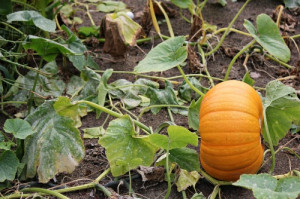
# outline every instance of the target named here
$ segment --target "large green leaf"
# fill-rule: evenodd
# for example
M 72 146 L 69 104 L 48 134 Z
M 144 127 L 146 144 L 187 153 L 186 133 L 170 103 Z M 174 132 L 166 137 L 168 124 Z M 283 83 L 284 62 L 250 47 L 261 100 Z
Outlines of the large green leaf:
M 69 98 L 67 97 L 62 96 L 57 99 L 53 106 L 55 110 L 59 115 L 68 117 L 72 119 L 74 123 L 74 126 L 78 128 L 81 126 L 81 117 L 87 115 L 87 108 L 85 107 L 83 107 L 78 104 L 72 104 Z
M 264 109 L 265 111 L 268 125 L 268 129 L 269 129 L 272 142 L 275 146 L 278 145 L 279 140 L 283 138 L 291 127 L 293 121 L 300 121 L 300 101 L 295 93 L 294 89 L 278 81 L 273 81 L 268 83 L 266 87 L 266 96 L 263 100 Z M 267 135 L 266 136 L 265 125 L 263 131 L 264 140 L 268 142 Z
M 14 180 L 15 176 L 17 172 L 18 164 L 19 166 L 19 161 L 17 157 L 13 151 L 7 150 L 9 151 L 4 151 L 0 156 L 0 182 L 4 182 L 6 180 Z
M 179 87 L 178 89 L 178 93 L 179 97 L 187 101 L 191 101 L 193 97 L 193 93 L 195 93 L 195 98 L 198 98 L 199 96 L 198 94 L 194 92 L 188 84 L 184 81 Z M 200 81 L 193 77 L 191 78 L 188 77 L 188 79 L 192 85 L 196 87 L 199 91 L 200 90 L 205 93 L 206 91 L 199 82 Z
M 24 11 L 20 11 L 12 13 L 8 15 L 7 16 L 7 22 L 10 23 L 14 21 L 32 21 L 35 26 L 45 31 L 51 32 L 55 32 L 56 26 L 55 22 L 44 17 L 38 12 L 36 11 L 30 11 L 26 10 Z
M 119 176 L 124 174 L 130 170 L 135 168 L 140 165 L 146 166 L 150 166 L 152 164 L 157 147 L 148 141 L 147 137 L 138 136 L 135 131 L 131 120 L 128 116 L 124 116 L 110 122 L 105 135 L 99 139 L 99 143 L 106 149 L 107 158 L 110 164 L 111 169 L 113 176 Z
M 26 138 L 25 143 L 24 155 L 22 162 L 26 164 L 26 168 L 25 173 L 27 178 L 33 178 L 37 173 L 40 182 L 45 183 L 55 176 L 58 172 L 66 172 L 71 173 L 83 158 L 85 153 L 83 142 L 81 139 L 79 130 L 73 126 L 74 121 L 70 118 L 61 116 L 56 113 L 53 107 L 54 101 L 46 101 L 41 105 L 35 111 L 26 117 L 26 119 L 32 126 L 36 133 Z
M 8 133 L 9 133 L 13 134 L 15 138 L 21 139 L 25 139 L 28 136 L 34 133 L 31 126 L 27 121 L 20 119 L 16 118 L 18 119 L 8 119 L 5 121 L 3 129 Z
M 68 55 L 72 55 L 76 54 L 76 52 L 68 48 L 64 45 L 49 39 L 44 38 L 31 35 L 29 35 L 27 40 L 23 45 L 26 50 L 28 49 L 32 49 L 36 51 L 38 55 L 39 55 L 45 60 L 48 62 L 50 62 L 54 60 L 58 54 Z
M 258 16 L 256 21 L 257 25 L 257 31 L 254 26 L 250 21 L 246 20 L 245 19 L 244 25 L 245 27 L 248 31 L 262 47 L 266 50 L 272 55 L 285 62 L 289 62 L 291 54 L 290 50 L 284 41 L 280 34 L 280 32 L 276 24 L 269 16 L 265 14 L 262 14 Z
M 134 71 L 139 73 L 152 72 L 156 72 L 165 71 L 181 64 L 186 60 L 187 56 L 187 48 L 183 46 L 185 42 L 185 37 L 181 36 L 177 37 L 171 38 L 159 44 L 149 52 L 145 58 L 135 67 Z
M 194 150 L 189 148 L 178 148 L 168 151 L 170 152 L 169 157 L 169 161 L 177 163 L 180 167 L 182 169 L 184 169 L 188 171 L 199 171 L 200 169 L 199 156 L 197 152 L 197 151 Z
M 255 175 L 247 174 L 243 174 L 237 182 L 233 183 L 233 185 L 238 186 L 240 186 L 252 190 L 255 197 L 255 198 L 260 199 L 294 199 L 298 197 L 300 193 L 300 178 L 298 177 L 289 177 L 278 180 L 270 175 L 268 174 L 261 174 Z

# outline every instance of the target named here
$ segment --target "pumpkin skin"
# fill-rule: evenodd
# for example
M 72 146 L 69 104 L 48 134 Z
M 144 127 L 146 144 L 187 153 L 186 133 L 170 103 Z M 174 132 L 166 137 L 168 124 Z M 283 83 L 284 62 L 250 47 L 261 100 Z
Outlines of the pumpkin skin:
M 244 82 L 233 80 L 220 83 L 207 92 L 202 101 L 199 116 L 199 130 L 201 138 L 200 153 L 200 160 L 202 166 L 208 174 L 217 179 L 228 181 L 234 181 L 238 180 L 241 174 L 253 174 L 257 172 L 261 165 L 263 160 L 263 154 L 264 150 L 261 141 L 260 133 L 262 128 L 263 112 L 262 102 L 257 92 L 250 86 Z

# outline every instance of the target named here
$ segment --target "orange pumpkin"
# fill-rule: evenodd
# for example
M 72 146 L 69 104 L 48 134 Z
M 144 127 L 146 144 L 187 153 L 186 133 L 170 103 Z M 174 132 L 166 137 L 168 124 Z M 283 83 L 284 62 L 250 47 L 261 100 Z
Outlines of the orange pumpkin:
M 221 83 L 212 88 L 204 97 L 201 104 L 199 116 L 199 129 L 201 138 L 200 155 L 201 164 L 207 173 L 218 180 L 233 181 L 238 180 L 242 173 L 253 174 L 257 172 L 261 165 L 263 160 L 263 148 L 261 141 L 260 133 L 262 128 L 263 112 L 262 102 L 257 92 L 250 86 L 242 81 L 230 80 Z

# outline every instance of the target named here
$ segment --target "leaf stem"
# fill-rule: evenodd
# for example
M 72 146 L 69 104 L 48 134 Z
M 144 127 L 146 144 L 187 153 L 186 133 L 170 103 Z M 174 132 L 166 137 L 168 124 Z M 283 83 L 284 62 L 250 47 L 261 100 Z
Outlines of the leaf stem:
M 27 104 L 27 102 L 23 101 L 6 101 L 4 102 L 0 102 L 1 105 L 10 104 Z
M 245 52 L 247 50 L 254 44 L 255 44 L 256 40 L 253 40 L 245 46 L 242 50 L 237 53 L 231 61 L 228 67 L 226 74 L 224 78 L 224 81 L 228 80 L 229 75 L 231 70 L 233 66 L 233 65 L 239 56 Z
M 39 72 L 38 74 L 37 72 L 34 80 L 34 83 L 32 88 L 32 92 L 30 92 L 28 104 L 28 115 L 30 114 L 32 105 L 34 100 L 33 97 L 37 84 L 39 76 Z M 40 63 L 38 67 L 38 70 L 40 70 L 42 66 L 43 62 L 43 58 L 42 60 L 41 58 Z
M 222 44 L 225 39 L 225 38 L 233 25 L 237 19 L 238 17 L 242 12 L 245 9 L 246 5 L 252 0 L 247 0 L 244 4 L 240 9 L 233 19 L 228 26 L 225 31 L 221 38 L 219 43 L 218 43 L 216 47 L 209 52 L 204 55 L 208 56 L 216 52 Z
M 203 176 L 210 182 L 215 185 L 232 185 L 232 182 L 228 181 L 220 181 L 215 179 L 208 174 L 200 168 L 199 173 Z
M 167 192 L 164 198 L 165 199 L 167 199 L 169 197 L 171 190 L 171 182 L 169 168 L 169 142 L 168 145 L 166 153 L 166 161 L 165 165 L 166 169 L 166 174 L 167 178 L 168 188 Z
M 123 116 L 124 115 L 113 111 L 109 109 L 92 102 L 84 100 L 80 100 L 76 102 L 78 103 L 82 103 L 86 104 L 90 106 L 106 113 L 117 118 L 119 118 Z M 150 128 L 145 125 L 142 123 L 136 120 L 132 119 L 133 122 L 138 126 L 143 129 L 148 133 L 150 134 L 151 132 Z
M 98 182 L 103 179 L 106 175 L 108 175 L 109 172 L 110 174 L 111 169 L 109 168 L 107 169 L 98 176 L 95 180 L 96 183 L 100 183 Z
M 194 86 L 193 86 L 189 80 L 187 78 L 180 66 L 178 65 L 177 67 L 185 81 L 191 88 L 192 89 L 198 94 L 203 97 L 205 94 L 199 90 Z
M 215 185 L 215 186 L 212 193 L 211 194 L 209 198 L 210 199 L 215 199 L 218 194 L 220 189 L 220 185 Z
M 286 63 L 281 61 L 282 60 L 277 59 L 272 56 L 268 54 L 265 54 L 266 57 L 284 66 L 289 69 L 292 69 L 296 67 L 290 65 Z
M 268 142 L 271 153 L 272 159 L 272 163 L 269 173 L 272 173 L 275 167 L 275 154 L 272 141 L 269 130 L 266 116 L 266 111 L 264 108 L 263 113 L 263 117 L 265 129 L 267 137 L 267 142 Z
M 141 113 L 139 114 L 138 118 L 142 118 L 140 117 L 147 111 L 153 108 L 161 107 L 165 107 L 169 108 L 173 107 L 178 108 L 186 108 L 186 109 L 190 108 L 182 105 L 170 104 L 160 104 L 158 105 L 154 105 L 148 106 L 142 109 Z
M 45 194 L 54 196 L 61 199 L 69 199 L 69 197 L 67 197 L 56 191 L 46 189 L 42 188 L 27 188 L 20 190 L 23 192 L 30 192 L 45 193 Z
M 199 51 L 201 55 L 202 61 L 203 66 L 204 64 L 204 69 L 212 86 L 214 86 L 214 83 L 212 78 L 207 68 L 207 63 L 205 58 L 205 54 L 200 44 L 197 45 Z
M 174 36 L 174 34 L 171 23 L 170 22 L 169 18 L 163 7 L 161 6 L 161 2 L 159 2 L 155 1 L 159 8 L 163 14 L 165 18 L 167 25 L 170 35 L 171 38 L 175 37 Z

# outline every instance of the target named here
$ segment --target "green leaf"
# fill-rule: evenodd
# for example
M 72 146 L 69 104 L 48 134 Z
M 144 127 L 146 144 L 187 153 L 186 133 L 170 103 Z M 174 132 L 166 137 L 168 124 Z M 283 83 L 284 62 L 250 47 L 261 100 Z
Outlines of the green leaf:
M 12 13 L 8 15 L 7 16 L 7 22 L 10 23 L 14 21 L 32 21 L 35 26 L 45 31 L 50 32 L 55 32 L 56 27 L 56 23 L 55 22 L 44 17 L 38 12 L 36 11 L 30 11 L 26 10 L 24 11 L 20 11 Z
M 203 98 L 201 96 L 196 102 L 193 100 L 190 105 L 188 111 L 188 121 L 189 127 L 195 129 L 193 130 L 198 130 L 199 126 L 199 112 L 201 103 Z
M 63 116 L 71 118 L 73 121 L 73 125 L 78 128 L 81 126 L 81 117 L 87 115 L 87 109 L 86 107 L 82 107 L 78 104 L 72 104 L 69 98 L 68 97 L 60 96 L 56 101 L 53 106 L 54 110 L 61 116 Z
M 300 178 L 298 177 L 289 177 L 278 180 L 275 178 L 268 174 L 260 174 L 256 175 L 248 174 L 243 174 L 237 182 L 233 183 L 233 185 L 238 186 L 240 186 L 252 190 L 255 197 L 255 198 L 260 199 L 292 199 L 297 198 L 300 193 Z
M 257 31 L 254 26 L 250 21 L 246 20 L 245 19 L 244 25 L 245 27 L 248 31 L 262 47 L 272 55 L 281 60 L 284 62 L 288 62 L 290 59 L 291 54 L 290 50 L 286 44 L 285 43 L 276 24 L 268 15 L 264 14 L 259 14 L 256 21 L 257 25 Z
M 112 75 L 113 69 L 110 69 L 106 70 L 103 74 L 98 87 L 97 89 L 98 91 L 98 105 L 103 106 L 104 106 L 106 98 L 108 91 L 108 87 L 107 82 L 111 75 Z M 99 117 L 101 113 L 102 112 L 98 110 L 96 111 L 97 117 L 98 119 Z
M 256 81 L 252 79 L 249 72 L 250 71 L 246 72 L 244 76 L 242 81 L 246 83 L 251 86 L 253 86 L 255 82 Z
M 189 144 L 196 146 L 198 145 L 198 136 L 185 128 L 184 127 L 171 125 L 167 129 L 169 137 L 169 139 L 167 136 L 158 134 L 152 134 L 149 136 L 149 140 L 154 144 L 164 149 L 168 149 L 170 150 L 176 148 L 181 148 L 186 146 Z
M 13 11 L 12 8 L 12 4 L 11 0 L 0 0 L 0 15 L 6 15 L 12 12 Z
M 83 129 L 84 134 L 83 137 L 84 138 L 98 138 L 102 137 L 105 133 L 105 129 L 101 126 L 100 127 L 96 127 Z
M 20 119 L 16 118 L 18 119 L 8 119 L 5 121 L 3 129 L 8 133 L 9 133 L 13 134 L 15 138 L 21 139 L 25 139 L 28 136 L 34 133 L 34 132 L 31 126 L 27 121 Z
M 10 140 L 6 142 L 5 139 L 5 138 L 2 132 L 0 130 L 0 150 L 10 150 L 12 145 L 13 147 L 15 144 L 14 142 L 10 141 Z
M 197 152 L 197 151 L 194 150 L 189 148 L 178 148 L 168 151 L 170 152 L 169 157 L 169 161 L 177 163 L 180 167 L 182 169 L 184 169 L 188 171 L 199 171 L 200 169 L 199 156 Z
M 68 55 L 68 58 L 79 71 L 83 70 L 84 67 L 87 63 L 84 53 L 87 49 L 86 47 L 76 35 L 68 28 L 64 25 L 60 27 L 66 32 L 68 37 L 69 37 L 67 40 L 68 48 L 77 53 L 79 55 Z
M 92 36 L 99 37 L 100 27 L 98 26 L 82 26 L 78 28 L 78 34 L 82 37 L 90 37 Z
M 18 164 L 19 166 L 19 161 L 17 157 L 13 151 L 7 150 L 9 151 L 4 151 L 0 156 L 0 182 L 4 182 L 5 180 L 9 180 L 11 181 L 15 179 L 15 176 L 17 172 Z
M 177 190 L 179 192 L 186 190 L 189 186 L 193 186 L 195 188 L 196 183 L 197 183 L 201 176 L 200 175 L 197 171 L 195 171 L 189 172 L 183 169 L 180 169 L 179 177 L 178 178 L 176 182 Z
M 105 135 L 99 139 L 99 144 L 103 146 L 106 150 L 107 158 L 110 164 L 111 169 L 113 176 L 119 176 L 124 174 L 130 170 L 135 168 L 140 165 L 146 166 L 150 166 L 152 164 L 157 147 L 149 142 L 147 137 L 138 136 L 135 131 L 131 120 L 129 116 L 124 116 L 110 122 Z
M 61 54 L 66 55 L 72 55 L 76 54 L 76 52 L 68 48 L 64 45 L 56 42 L 49 39 L 44 38 L 31 35 L 29 35 L 26 43 L 23 44 L 23 45 L 26 50 L 31 49 L 35 50 L 37 53 L 39 55 L 45 60 L 48 62 L 55 60 L 56 56 L 61 53 Z
M 169 149 L 180 148 L 184 147 L 188 144 L 190 144 L 194 146 L 197 146 L 198 144 L 198 136 L 187 129 L 183 127 L 179 126 L 169 126 L 168 129 L 167 129 L 170 141 L 169 145 Z
M 300 6 L 300 0 L 284 0 L 285 7 L 290 8 L 299 8 Z
M 184 81 L 179 87 L 178 89 L 178 93 L 179 97 L 187 101 L 191 101 L 193 97 L 193 95 L 191 94 L 195 93 L 193 89 Z M 188 79 L 192 85 L 196 87 L 199 91 L 200 90 L 205 93 L 206 91 L 199 82 L 200 81 L 193 77 L 191 78 L 188 77 Z M 197 98 L 200 96 L 197 94 L 196 93 L 195 98 Z
M 150 98 L 150 105 L 161 105 L 159 104 L 170 105 L 168 104 L 178 105 L 178 101 L 177 100 L 176 95 L 171 83 L 167 82 L 166 83 L 166 88 L 164 89 L 160 89 L 149 87 L 149 88 L 146 93 L 146 97 Z M 151 108 L 151 110 L 153 114 L 157 114 L 160 111 L 161 107 L 154 107 L 156 108 Z M 172 111 L 172 108 L 171 109 Z
M 183 46 L 185 42 L 185 37 L 181 36 L 177 37 L 171 38 L 159 44 L 149 52 L 145 58 L 135 67 L 134 71 L 139 73 L 152 72 L 159 72 L 168 70 L 181 64 L 186 60 L 187 56 L 187 48 Z
M 223 7 L 226 6 L 227 2 L 226 0 L 218 0 L 218 3 L 222 5 Z
M 25 143 L 24 156 L 22 160 L 27 166 L 25 172 L 26 178 L 32 178 L 38 173 L 39 182 L 44 183 L 48 182 L 52 178 L 59 172 L 66 172 L 71 173 L 83 158 L 85 154 L 83 142 L 81 139 L 79 130 L 73 126 L 74 121 L 70 118 L 61 116 L 56 113 L 53 107 L 55 101 L 46 101 L 41 105 L 32 113 L 25 118 L 32 126 L 36 133 L 26 138 Z
M 287 133 L 291 127 L 293 121 L 300 121 L 300 101 L 297 97 L 293 88 L 285 85 L 278 81 L 270 81 L 266 87 L 266 96 L 263 100 L 264 109 L 266 114 L 266 117 L 272 142 L 277 147 L 279 140 L 283 138 Z M 266 131 L 264 125 L 263 132 L 264 140 L 268 142 Z
M 62 78 L 58 73 L 58 66 L 57 66 L 55 61 L 51 62 L 50 62 L 44 66 L 41 70 L 41 71 L 49 73 L 51 73 L 54 75 L 51 77 L 47 77 L 40 75 L 39 76 L 37 80 L 36 85 L 35 93 L 39 94 L 41 96 L 52 98 L 56 97 L 61 96 L 64 91 L 66 86 Z M 32 90 L 35 81 L 36 73 L 37 72 L 31 71 L 24 76 L 21 76 L 17 79 L 15 83 L 8 92 L 7 94 L 12 95 L 14 101 L 26 101 L 30 94 L 30 90 Z M 34 97 L 34 98 L 36 105 L 42 104 L 44 100 L 39 97 Z M 25 89 L 19 90 L 20 87 Z
M 202 193 L 202 192 L 198 193 L 195 193 L 192 197 L 191 199 L 206 199 L 206 198 Z
M 99 5 L 97 5 L 97 10 L 101 12 L 117 12 L 123 10 L 127 9 L 126 8 L 126 4 L 120 1 L 119 2 L 113 1 L 101 1 Z
M 185 9 L 190 7 L 194 6 L 194 4 L 192 0 L 171 0 L 172 3 L 178 7 L 181 8 Z

